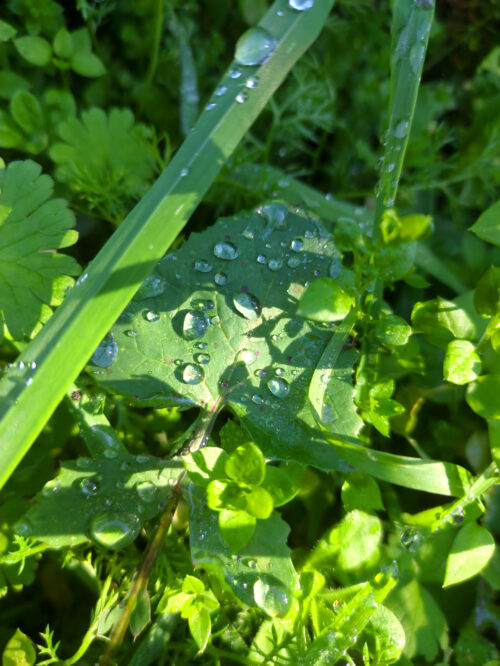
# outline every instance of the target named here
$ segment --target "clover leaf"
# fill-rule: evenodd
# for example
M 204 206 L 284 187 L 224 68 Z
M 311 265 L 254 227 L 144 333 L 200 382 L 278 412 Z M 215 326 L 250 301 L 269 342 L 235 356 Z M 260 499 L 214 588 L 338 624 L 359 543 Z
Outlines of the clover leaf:
M 57 305 L 62 301 L 66 289 L 74 283 L 70 276 L 79 274 L 78 263 L 71 257 L 57 253 L 56 250 L 74 244 L 77 238 L 77 232 L 73 230 L 74 216 L 62 199 L 51 200 L 53 181 L 48 175 L 41 175 L 41 166 L 30 160 L 11 163 L 0 171 L 0 291 L 2 299 L 0 312 L 12 337 L 17 340 L 32 336 L 51 313 L 51 306 Z

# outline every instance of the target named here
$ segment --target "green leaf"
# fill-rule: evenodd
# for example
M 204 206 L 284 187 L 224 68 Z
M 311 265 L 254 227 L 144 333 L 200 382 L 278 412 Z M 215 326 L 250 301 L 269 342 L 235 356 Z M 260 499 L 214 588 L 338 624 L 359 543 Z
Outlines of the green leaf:
M 14 72 L 8 70 L 0 71 L 0 98 L 11 100 L 15 93 L 19 90 L 26 90 L 30 88 L 31 84 L 28 80 Z
M 386 282 L 392 282 L 400 279 L 406 276 L 414 266 L 416 257 L 417 243 L 413 242 L 407 242 L 394 245 L 391 245 L 380 248 L 375 255 L 375 266 L 380 277 Z
M 77 51 L 73 51 L 71 58 L 71 68 L 79 75 L 91 78 L 95 78 L 103 75 L 106 73 L 106 69 L 100 58 L 90 51 L 83 51 L 79 50 Z
M 252 516 L 258 519 L 265 519 L 269 517 L 273 509 L 273 502 L 271 494 L 264 488 L 260 487 L 254 487 L 246 496 L 246 511 Z
M 475 327 L 468 313 L 451 301 L 439 297 L 429 301 L 416 303 L 412 311 L 412 325 L 414 332 L 423 334 L 434 345 L 444 349 L 453 338 L 468 339 L 474 339 L 475 333 Z
M 248 657 L 251 663 L 278 664 L 278 663 L 289 664 L 298 663 L 298 652 L 293 644 L 294 642 L 293 638 L 287 630 L 286 624 L 278 618 L 273 618 L 264 621 L 260 626 L 252 642 Z
M 36 97 L 27 91 L 19 89 L 13 97 L 10 104 L 10 109 L 12 117 L 23 130 L 28 135 L 36 132 L 40 132 L 44 130 L 44 120 L 41 106 Z
M 475 522 L 468 522 L 457 534 L 448 555 L 444 582 L 442 587 L 447 587 L 458 584 L 475 576 L 481 572 L 493 556 L 495 548 L 495 540 L 488 530 L 480 526 Z
M 26 36 L 14 40 L 14 45 L 21 56 L 30 63 L 37 66 L 43 67 L 49 64 L 52 56 L 52 49 L 50 43 L 41 37 L 35 36 Z
M 497 647 L 485 637 L 481 635 L 481 631 L 470 625 L 465 627 L 461 630 L 457 641 L 454 647 L 454 657 L 458 666 L 468 666 L 471 664 L 480 664 L 486 666 L 499 666 L 499 661 L 500 655 Z
M 31 639 L 23 633 L 20 629 L 16 629 L 16 631 L 7 643 L 2 654 L 2 666 L 33 666 L 36 662 L 36 653 L 34 645 Z
M 260 485 L 264 479 L 265 473 L 265 460 L 259 448 L 251 441 L 239 446 L 230 454 L 225 463 L 225 471 L 228 477 L 232 480 L 250 485 Z
M 186 575 L 183 581 L 182 588 L 182 592 L 186 594 L 193 594 L 197 595 L 201 594 L 205 591 L 205 587 L 204 583 L 200 579 L 190 575 Z
M 475 345 L 466 340 L 453 340 L 448 344 L 444 360 L 443 371 L 443 375 L 445 380 L 458 385 L 466 384 L 476 379 L 480 375 L 482 367 L 481 359 L 476 351 Z
M 346 514 L 340 523 L 331 530 L 328 537 L 329 542 L 337 552 L 337 566 L 340 570 L 347 571 L 355 570 L 364 563 L 370 560 L 378 548 L 382 538 L 382 524 L 378 517 L 357 510 L 353 510 Z
M 477 284 L 474 293 L 474 307 L 479 314 L 486 317 L 495 316 L 500 310 L 500 267 L 491 266 L 485 274 L 481 278 Z
M 500 420 L 500 401 L 497 399 L 500 394 L 500 374 L 496 375 L 491 375 L 484 375 L 479 377 L 467 386 L 466 397 L 466 401 L 473 411 L 486 420 Z
M 500 246 L 500 199 L 480 215 L 480 216 L 471 229 L 478 237 L 493 244 L 493 245 Z
M 227 420 L 220 430 L 219 435 L 221 444 L 225 451 L 230 452 L 234 451 L 239 445 L 244 444 L 248 441 L 248 435 L 241 426 L 237 424 L 234 420 Z
M 136 604 L 130 616 L 130 630 L 135 641 L 137 637 L 151 621 L 151 603 L 149 594 L 146 588 L 139 595 L 137 599 Z
M 265 478 L 261 486 L 271 495 L 274 507 L 281 506 L 289 502 L 299 492 L 300 487 L 291 476 L 287 473 L 286 469 L 267 465 L 265 472 Z
M 380 665 L 397 663 L 400 658 L 404 648 L 406 640 L 404 629 L 394 613 L 384 606 L 379 606 L 371 617 L 363 632 L 360 642 L 366 640 L 369 647 L 370 655 L 375 663 Z
M 200 651 L 203 652 L 207 647 L 211 632 L 211 620 L 209 612 L 206 608 L 202 607 L 193 615 L 189 619 L 189 626 L 190 632 Z
M 346 469 L 318 431 L 305 392 L 330 335 L 330 327 L 298 318 L 295 314 L 296 303 L 307 280 L 313 278 L 317 263 L 323 266 L 336 252 L 332 240 L 319 221 L 279 203 L 261 205 L 258 210 L 222 220 L 201 234 L 193 234 L 179 250 L 166 256 L 152 274 L 156 287 L 149 295 L 132 301 L 111 332 L 118 350 L 110 371 L 91 365 L 88 370 L 103 386 L 127 395 L 144 404 L 171 405 L 198 405 L 208 410 L 221 398 L 240 417 L 242 424 L 265 457 L 296 461 L 328 469 Z M 352 401 L 351 365 L 342 371 L 349 380 Z M 262 255 L 267 263 L 258 260 Z
M 108 458 L 81 458 L 63 463 L 59 475 L 51 481 L 35 496 L 33 505 L 16 527 L 16 531 L 23 536 L 30 536 L 46 543 L 53 547 L 72 546 L 92 540 L 105 547 L 113 549 L 124 547 L 135 539 L 143 523 L 157 515 L 162 509 L 162 502 L 170 496 L 172 481 L 176 479 L 182 471 L 181 461 L 165 461 L 152 457 L 123 454 Z
M 191 480 L 197 485 L 201 487 L 206 488 L 211 481 L 215 479 L 223 480 L 226 476 L 225 467 L 228 457 L 226 452 L 216 447 L 203 447 L 203 448 L 191 454 L 182 455 L 182 460 Z
M 8 23 L 0 19 L 0 42 L 6 42 L 11 40 L 17 33 L 17 29 Z
M 346 511 L 351 511 L 355 509 L 369 513 L 373 511 L 384 510 L 384 507 L 379 487 L 375 480 L 369 475 L 359 472 L 355 472 L 348 475 L 342 486 L 341 493 L 342 502 Z
M 60 57 L 66 59 L 70 58 L 73 52 L 73 41 L 71 35 L 65 27 L 61 27 L 57 33 L 54 39 L 53 44 L 54 52 Z
M 237 552 L 246 546 L 254 533 L 257 522 L 256 518 L 245 511 L 227 510 L 222 509 L 219 514 L 219 524 L 220 532 L 224 540 L 233 552 Z
M 257 606 L 254 594 L 254 588 L 257 582 L 264 577 L 280 594 L 282 612 L 287 610 L 291 602 L 298 578 L 291 561 L 287 540 L 290 527 L 274 512 L 268 519 L 257 521 L 253 535 L 246 545 L 239 551 L 236 557 L 221 535 L 218 524 L 218 514 L 210 510 L 204 503 L 203 491 L 193 486 L 190 490 L 190 533 L 191 553 L 194 565 L 206 568 L 213 572 L 224 586 L 230 587 L 236 596 L 248 606 Z
M 69 276 L 79 274 L 77 262 L 71 257 L 53 251 L 71 245 L 76 241 L 77 235 L 71 228 L 74 224 L 74 217 L 63 200 L 49 200 L 53 189 L 52 179 L 41 173 L 41 166 L 28 160 L 21 162 L 13 162 L 0 172 L 0 290 L 2 294 L 1 306 L 7 327 L 14 339 L 20 340 L 33 334 L 41 323 L 51 315 L 50 307 L 59 304 L 64 295 L 64 290 L 74 283 Z M 16 381 L 22 381 L 23 373 Z
M 401 346 L 407 343 L 412 331 L 410 325 L 402 318 L 396 315 L 390 314 L 388 315 L 384 315 L 377 321 L 375 333 L 378 340 L 382 343 L 390 347 Z
M 245 488 L 234 482 L 223 480 L 212 480 L 207 487 L 207 502 L 209 507 L 213 510 L 218 511 L 222 511 L 227 508 L 233 511 L 246 511 L 246 503 Z
M 406 635 L 406 643 L 403 654 L 410 659 L 419 655 L 423 656 L 428 662 L 435 663 L 439 650 L 448 647 L 448 630 L 445 617 L 433 597 L 426 588 L 420 585 L 417 580 L 413 580 L 394 591 L 392 595 L 387 599 L 386 604 L 402 624 Z
M 82 112 L 80 120 L 75 117 L 66 118 L 59 126 L 58 133 L 64 143 L 54 143 L 50 149 L 50 157 L 57 163 L 56 178 L 66 184 L 93 207 L 100 209 L 109 220 L 118 222 L 125 213 L 126 207 L 135 202 L 150 184 L 156 170 L 156 158 L 153 146 L 148 139 L 149 131 L 143 124 L 135 124 L 133 113 L 128 109 L 113 109 L 107 113 L 97 108 Z
M 338 282 L 329 277 L 324 277 L 314 280 L 301 297 L 297 313 L 302 316 L 315 321 L 335 322 L 344 319 L 354 305 L 354 298 L 341 287 Z

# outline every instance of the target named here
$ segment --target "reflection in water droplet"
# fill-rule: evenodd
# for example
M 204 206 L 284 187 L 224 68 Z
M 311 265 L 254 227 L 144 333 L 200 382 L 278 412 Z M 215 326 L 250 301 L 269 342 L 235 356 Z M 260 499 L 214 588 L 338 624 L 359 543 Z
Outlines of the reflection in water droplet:
M 289 0 L 289 6 L 293 9 L 297 10 L 298 11 L 305 11 L 311 9 L 314 5 L 314 0 Z
M 133 542 L 137 536 L 140 530 L 140 522 L 137 516 L 132 514 L 108 511 L 100 514 L 94 517 L 90 524 L 90 536 L 94 541 L 103 546 L 112 549 L 116 549 L 121 548 Z
M 253 403 L 260 405 L 264 403 L 264 399 L 260 396 L 258 394 L 254 394 L 251 399 Z
M 207 343 L 203 342 L 196 342 L 194 345 L 195 348 L 200 350 L 204 350 L 208 348 L 208 347 Z
M 209 363 L 211 358 L 209 354 L 203 353 L 199 353 L 194 356 L 195 361 L 200 364 L 207 364 Z
M 235 260 L 238 256 L 238 251 L 236 247 L 233 243 L 226 241 L 219 241 L 214 247 L 213 252 L 216 257 L 223 260 L 228 261 Z
M 160 318 L 160 314 L 156 311 L 151 310 L 146 313 L 145 317 L 147 321 L 154 322 L 158 322 Z
M 182 379 L 186 384 L 195 385 L 200 383 L 204 378 L 204 373 L 201 367 L 195 364 L 186 364 L 183 369 L 182 374 Z
M 233 79 L 237 79 L 241 77 L 241 73 L 242 74 L 240 70 L 235 68 L 236 69 L 231 69 L 229 72 L 229 77 Z
M 267 385 L 268 388 L 273 395 L 279 398 L 283 398 L 287 395 L 289 390 L 289 386 L 286 380 L 280 377 L 275 377 L 268 380 Z
M 237 42 L 235 52 L 235 59 L 239 64 L 247 66 L 262 64 L 268 60 L 272 54 L 276 46 L 276 42 L 267 30 L 258 26 L 251 28 L 241 35 Z
M 199 311 L 188 311 L 184 317 L 183 326 L 183 335 L 186 340 L 193 340 L 204 336 L 210 323 L 206 314 Z
M 400 121 L 396 126 L 394 130 L 394 136 L 397 138 L 404 138 L 408 133 L 409 126 L 409 122 L 407 121 Z
M 127 330 L 126 333 L 127 336 L 130 337 L 137 337 L 137 331 L 133 330 Z
M 257 263 L 264 265 L 267 263 L 267 259 L 265 255 L 258 255 L 257 258 Z
M 209 111 L 215 108 L 216 106 L 216 104 L 212 102 L 212 103 L 207 104 L 205 107 L 206 110 Z
M 32 525 L 28 520 L 24 518 L 14 524 L 13 529 L 16 534 L 23 536 L 28 536 L 32 534 Z
M 267 371 L 265 368 L 261 368 L 256 370 L 255 369 L 254 375 L 257 377 L 262 378 L 266 376 L 267 375 Z
M 422 534 L 416 529 L 411 527 L 406 529 L 405 529 L 401 537 L 401 544 L 404 549 L 414 552 L 422 540 Z
M 143 481 L 137 485 L 136 489 L 140 499 L 146 502 L 150 502 L 155 500 L 158 490 L 157 486 L 153 483 L 149 481 Z
M 194 269 L 199 272 L 206 273 L 211 271 L 212 269 L 212 265 L 206 261 L 204 260 L 196 260 L 194 264 Z
M 301 265 L 302 262 L 300 261 L 302 260 L 297 257 L 290 257 L 287 261 L 287 266 L 290 268 L 296 268 Z
M 277 368 L 275 371 L 275 375 L 279 377 L 280 377 L 284 376 L 285 372 L 284 369 L 280 368 Z
M 244 349 L 239 351 L 236 357 L 236 361 L 245 363 L 246 365 L 250 365 L 254 363 L 256 359 L 255 353 L 251 350 L 247 349 Z
M 277 585 L 272 585 L 261 578 L 255 582 L 253 588 L 254 598 L 257 605 L 269 615 L 274 616 L 284 615 L 288 610 L 290 603 L 290 599 L 286 589 Z
M 290 246 L 292 250 L 296 252 L 300 252 L 302 250 L 304 243 L 302 239 L 298 238 L 291 240 Z
M 214 281 L 216 285 L 221 286 L 225 285 L 227 282 L 227 276 L 225 273 L 219 272 L 220 273 L 216 273 L 214 277 Z
M 136 293 L 134 297 L 135 300 L 141 300 L 147 298 L 151 298 L 157 296 L 161 294 L 165 291 L 166 286 L 166 282 L 153 274 L 147 277 L 141 286 Z
M 253 76 L 255 77 L 250 77 L 246 82 L 245 84 L 246 88 L 253 89 L 257 88 L 259 83 L 259 81 L 258 77 Z
M 274 271 L 278 271 L 283 265 L 283 263 L 281 259 L 277 258 L 273 258 L 268 261 L 268 266 L 270 270 Z
M 90 362 L 99 367 L 107 368 L 111 366 L 116 358 L 118 351 L 118 346 L 111 334 L 108 334 L 98 346 L 91 358 Z
M 182 168 L 180 172 L 180 177 L 184 178 L 185 177 L 188 175 L 190 171 L 189 168 L 185 167 L 186 168 Z
M 215 95 L 219 97 L 223 96 L 227 91 L 227 86 L 223 85 L 222 85 L 218 87 L 215 92 Z
M 242 315 L 245 319 L 252 320 L 258 319 L 261 313 L 261 306 L 257 298 L 249 292 L 239 292 L 233 296 L 233 304 L 238 313 Z
M 99 489 L 99 485 L 95 479 L 89 478 L 84 478 L 80 483 L 80 488 L 82 492 L 86 495 L 91 496 L 97 493 Z
M 236 102 L 240 104 L 242 104 L 246 102 L 248 98 L 248 96 L 246 92 L 242 91 L 235 97 Z
M 423 9 L 427 9 L 425 10 L 432 9 L 434 6 L 434 0 L 414 0 L 414 2 L 418 8 Z

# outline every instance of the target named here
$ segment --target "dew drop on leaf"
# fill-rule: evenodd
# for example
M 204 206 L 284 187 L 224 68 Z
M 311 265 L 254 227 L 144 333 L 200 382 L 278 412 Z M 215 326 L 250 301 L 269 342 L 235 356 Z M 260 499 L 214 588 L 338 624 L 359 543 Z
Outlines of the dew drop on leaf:
M 210 323 L 206 314 L 199 311 L 188 311 L 184 317 L 183 326 L 183 335 L 186 340 L 192 340 L 200 338 L 204 336 Z
M 246 82 L 245 84 L 246 88 L 253 89 L 257 88 L 259 83 L 259 81 L 258 77 L 250 77 Z
M 248 98 L 248 96 L 246 92 L 242 91 L 235 97 L 236 102 L 240 104 L 242 104 L 246 102 Z
M 226 241 L 219 241 L 214 247 L 213 252 L 216 257 L 223 260 L 228 261 L 232 261 L 238 257 L 238 251 L 236 247 L 233 243 Z
M 256 370 L 255 369 L 254 375 L 259 378 L 262 378 L 266 376 L 267 374 L 267 370 L 263 368 L 261 368 Z
M 409 551 L 414 552 L 420 543 L 422 539 L 421 533 L 415 528 L 410 527 L 405 529 L 401 537 L 401 544 L 404 549 Z
M 227 276 L 224 272 L 220 272 L 215 274 L 214 279 L 215 284 L 219 286 L 224 286 L 227 282 Z
M 236 357 L 236 361 L 245 363 L 246 365 L 250 365 L 254 363 L 256 359 L 255 353 L 251 350 L 247 349 L 244 349 L 239 351 Z
M 184 178 L 185 177 L 189 174 L 190 171 L 189 168 L 185 167 L 181 169 L 180 173 L 180 177 Z
M 242 73 L 239 69 L 234 68 L 229 71 L 229 77 L 232 79 L 237 79 L 241 77 Z
M 314 5 L 314 0 L 289 0 L 289 7 L 298 11 L 305 11 L 311 9 Z
M 194 266 L 195 271 L 205 273 L 210 272 L 212 269 L 212 265 L 206 261 L 204 260 L 199 260 L 195 261 Z
M 151 310 L 147 312 L 145 316 L 146 320 L 151 322 L 155 322 L 159 321 L 160 317 L 160 314 L 156 311 Z
M 298 257 L 290 257 L 287 261 L 287 266 L 290 268 L 296 268 L 301 265 L 302 262 L 301 261 Z
M 145 502 L 150 502 L 155 501 L 158 490 L 157 486 L 153 483 L 149 481 L 144 481 L 139 483 L 136 488 L 138 496 Z
M 134 299 L 140 300 L 157 296 L 163 293 L 166 287 L 166 282 L 154 275 L 149 275 L 142 284 L 136 293 Z
M 235 60 L 242 65 L 249 66 L 261 64 L 267 61 L 271 56 L 276 46 L 276 42 L 267 30 L 259 26 L 248 29 L 238 40 L 235 52 Z
M 216 106 L 216 104 L 212 102 L 212 103 L 207 104 L 205 107 L 206 110 L 209 111 L 215 108 Z
M 215 92 L 215 95 L 219 97 L 223 96 L 227 91 L 227 86 L 223 85 L 222 85 L 218 87 Z
M 111 366 L 116 358 L 118 352 L 118 348 L 117 344 L 110 333 L 99 344 L 91 358 L 91 363 L 99 367 L 107 368 Z
M 267 257 L 266 259 L 265 255 L 258 255 L 257 258 L 257 263 L 264 265 L 267 263 Z
M 302 250 L 304 243 L 301 238 L 296 238 L 291 241 L 290 245 L 291 249 L 295 252 L 299 252 Z
M 264 403 L 264 399 L 260 396 L 258 394 L 254 394 L 251 399 L 254 404 L 262 405 Z
M 194 345 L 195 348 L 200 350 L 204 350 L 208 348 L 208 347 L 207 343 L 203 342 L 196 342 Z
M 195 361 L 200 364 L 207 364 L 209 363 L 211 358 L 209 354 L 203 353 L 199 353 L 194 356 Z
M 281 377 L 275 377 L 268 380 L 267 385 L 269 390 L 275 397 L 279 398 L 283 398 L 287 395 L 289 390 L 289 386 L 286 380 Z
M 273 258 L 268 261 L 268 266 L 271 271 L 277 271 L 281 268 L 282 268 L 283 264 L 282 260 L 278 258 Z
M 257 605 L 268 614 L 272 616 L 284 615 L 288 609 L 290 601 L 286 590 L 276 585 L 272 585 L 261 579 L 255 582 L 253 589 L 254 598 Z
M 128 337 L 137 337 L 138 334 L 136 330 L 128 330 L 125 332 Z
M 26 519 L 24 518 L 14 524 L 13 528 L 15 533 L 22 536 L 28 536 L 32 534 L 32 524 Z
M 414 0 L 415 5 L 419 8 L 422 9 L 427 9 L 425 10 L 432 9 L 434 6 L 434 0 Z
M 94 541 L 103 546 L 112 549 L 116 549 L 121 548 L 133 542 L 137 536 L 140 530 L 140 522 L 137 516 L 130 514 L 110 511 L 99 514 L 93 518 L 90 524 L 90 536 Z
M 204 373 L 202 369 L 199 365 L 193 364 L 186 364 L 182 371 L 182 378 L 183 382 L 187 384 L 194 385 L 201 383 L 204 378 Z
M 258 319 L 261 313 L 261 306 L 257 298 L 249 292 L 239 292 L 233 296 L 233 304 L 238 313 L 246 319 L 249 320 L 253 320 Z
M 400 121 L 396 126 L 394 130 L 394 136 L 401 139 L 405 137 L 408 133 L 409 127 L 409 122 L 407 121 Z

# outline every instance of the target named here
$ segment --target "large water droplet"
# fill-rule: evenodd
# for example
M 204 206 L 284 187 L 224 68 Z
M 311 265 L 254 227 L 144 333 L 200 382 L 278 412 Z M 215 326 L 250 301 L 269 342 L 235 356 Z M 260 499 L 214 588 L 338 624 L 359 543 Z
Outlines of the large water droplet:
M 287 611 L 290 605 L 290 599 L 287 590 L 277 585 L 272 585 L 262 579 L 258 579 L 253 586 L 253 592 L 255 601 L 258 606 L 267 613 L 272 616 L 284 615 Z
M 408 133 L 409 126 L 409 122 L 407 121 L 400 121 L 396 126 L 394 130 L 394 136 L 397 138 L 404 138 Z
M 235 59 L 239 64 L 248 66 L 261 64 L 267 61 L 272 54 L 276 46 L 276 42 L 269 32 L 263 28 L 258 26 L 248 29 L 237 41 L 235 53 Z
M 160 316 L 159 312 L 152 310 L 146 312 L 145 316 L 146 320 L 151 322 L 155 322 L 159 321 L 160 317 Z
M 268 380 L 267 386 L 271 393 L 278 398 L 283 398 L 287 395 L 289 390 L 289 386 L 286 380 L 281 377 L 275 377 Z
M 226 261 L 230 261 L 236 259 L 238 256 L 238 251 L 236 247 L 233 243 L 226 241 L 219 241 L 214 247 L 213 252 L 216 257 Z
M 206 273 L 211 271 L 212 269 L 212 265 L 206 261 L 204 260 L 196 260 L 194 264 L 194 269 L 199 272 Z
M 183 326 L 183 335 L 185 339 L 192 340 L 200 338 L 204 336 L 210 323 L 208 317 L 204 312 L 196 311 L 188 311 L 184 317 Z
M 118 351 L 118 346 L 111 334 L 108 334 L 97 347 L 91 358 L 90 362 L 99 367 L 107 368 L 111 366 L 116 358 Z
M 246 365 L 250 365 L 254 363 L 256 359 L 256 354 L 252 350 L 244 349 L 239 351 L 236 357 L 236 361 L 245 363 Z
M 290 248 L 295 252 L 300 252 L 304 245 L 303 239 L 297 238 L 292 240 L 290 244 Z
M 314 0 L 289 0 L 289 7 L 298 11 L 305 11 L 311 9 L 314 5 Z
M 189 363 L 185 365 L 182 371 L 182 380 L 187 384 L 194 385 L 198 384 L 202 382 L 204 378 L 204 373 L 202 369 L 199 365 Z
M 233 296 L 233 304 L 235 308 L 245 319 L 252 320 L 258 319 L 261 313 L 261 306 L 257 298 L 249 292 L 239 292 Z
M 99 484 L 95 479 L 91 478 L 84 478 L 80 483 L 80 488 L 83 493 L 88 496 L 96 495 L 99 489 Z
M 153 483 L 149 481 L 143 481 L 137 485 L 136 489 L 140 499 L 146 502 L 150 502 L 155 501 L 158 490 L 157 486 Z
M 99 514 L 92 519 L 90 526 L 90 536 L 94 541 L 103 546 L 112 549 L 119 549 L 133 542 L 137 536 L 140 530 L 140 522 L 136 515 L 112 511 Z
M 401 537 L 401 544 L 404 549 L 414 552 L 417 548 L 422 540 L 422 536 L 420 532 L 414 528 L 410 527 L 405 529 Z
M 214 275 L 214 281 L 216 285 L 221 286 L 225 285 L 227 282 L 227 276 L 225 273 L 219 272 Z

